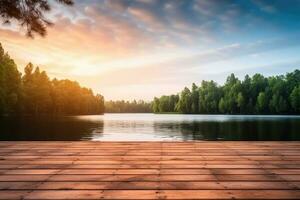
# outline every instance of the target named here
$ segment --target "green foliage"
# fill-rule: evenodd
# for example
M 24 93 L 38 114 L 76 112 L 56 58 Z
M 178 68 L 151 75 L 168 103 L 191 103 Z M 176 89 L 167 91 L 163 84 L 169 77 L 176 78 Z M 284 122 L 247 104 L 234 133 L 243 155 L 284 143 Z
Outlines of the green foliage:
M 108 113 L 148 113 L 152 112 L 151 105 L 151 103 L 146 102 L 142 100 L 136 101 L 136 100 L 129 102 L 131 101 L 127 101 L 122 100 L 118 101 L 109 101 L 105 102 L 105 112 Z M 159 108 L 154 108 L 157 109 Z
M 199 98 L 199 108 L 198 112 L 203 113 L 217 113 L 218 111 L 218 103 L 221 97 L 221 92 L 216 83 L 212 81 L 208 82 L 209 81 L 202 81 L 201 85 L 202 86 L 198 88 Z
M 0 43 L 0 114 L 4 114 L 15 113 L 19 112 L 21 100 L 21 76 L 17 69 L 17 67 L 13 60 L 10 58 L 8 54 L 4 52 L 4 50 Z
M 163 96 L 159 98 L 155 97 L 152 105 L 153 112 L 171 112 L 176 111 L 182 113 L 216 114 L 300 114 L 300 70 L 295 70 L 294 72 L 288 73 L 284 76 L 273 76 L 267 78 L 260 74 L 256 74 L 250 78 L 247 74 L 242 82 L 232 73 L 227 79 L 223 86 L 218 86 L 214 81 L 203 81 L 199 87 L 194 82 L 190 91 L 187 87 L 178 95 L 177 104 L 173 107 L 166 103 L 169 96 Z
M 179 98 L 179 96 L 178 95 L 174 95 L 166 96 L 165 95 L 158 98 L 155 97 L 153 102 L 152 103 L 152 109 L 155 113 L 168 112 L 176 112 L 176 106 L 178 102 Z
M 53 101 L 53 107 L 52 111 L 58 114 L 66 114 L 70 115 L 81 114 L 100 114 L 104 113 L 104 97 L 98 94 L 94 95 L 92 90 L 87 88 L 81 87 L 77 82 L 68 80 L 58 80 L 54 79 L 52 82 L 53 84 L 53 88 L 51 94 Z
M 54 1 L 42 0 L 0 0 L 0 17 L 6 25 L 12 22 L 18 22 L 18 26 L 19 25 L 26 29 L 27 35 L 32 38 L 34 33 L 37 33 L 42 36 L 45 36 L 46 32 L 46 27 L 52 24 L 45 16 L 46 13 L 51 11 L 52 7 L 57 8 L 53 6 Z M 57 2 L 68 6 L 73 5 L 73 0 L 56 0 Z
M 219 102 L 218 108 L 219 106 L 219 112 L 221 113 L 225 113 L 226 109 L 226 106 L 224 98 L 221 98 Z
M 268 102 L 266 95 L 264 92 L 260 92 L 257 98 L 257 107 L 256 105 L 258 112 L 265 112 L 267 110 Z
M 68 80 L 60 80 L 54 79 L 51 81 L 45 71 L 41 71 L 37 66 L 34 70 L 34 66 L 30 63 L 25 67 L 23 76 L 18 72 L 17 67 L 13 60 L 6 54 L 0 44 L 0 115 L 9 114 L 24 114 L 29 115 L 52 114 L 68 115 L 85 114 L 100 114 L 104 112 L 104 98 L 100 95 L 94 95 L 90 89 L 80 87 L 80 85 L 76 82 Z
M 291 95 L 290 96 L 290 100 L 292 108 L 294 112 L 299 113 L 300 111 L 300 84 L 299 86 L 294 88 L 292 91 Z
M 194 82 L 192 85 L 192 91 L 191 95 L 192 101 L 192 105 L 191 109 L 192 113 L 198 113 L 199 111 L 199 95 L 198 88 Z
M 242 93 L 243 92 L 239 92 L 237 96 L 237 104 L 239 111 L 239 112 L 243 112 L 245 108 L 245 99 Z
M 192 95 L 190 90 L 186 87 L 185 87 L 183 91 L 182 91 L 178 102 L 176 106 L 175 110 L 182 113 L 192 113 Z M 165 111 L 160 111 L 163 112 L 167 112 Z

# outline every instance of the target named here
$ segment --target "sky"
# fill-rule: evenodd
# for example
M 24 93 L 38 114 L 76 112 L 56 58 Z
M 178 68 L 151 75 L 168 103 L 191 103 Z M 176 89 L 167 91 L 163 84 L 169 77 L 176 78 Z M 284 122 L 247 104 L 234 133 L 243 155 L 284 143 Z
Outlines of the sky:
M 29 61 L 46 71 L 51 78 L 68 79 L 76 80 L 82 85 L 93 89 L 95 93 L 100 93 L 108 100 L 124 99 L 129 100 L 138 99 L 151 100 L 155 96 L 167 95 L 177 93 L 185 87 L 193 83 L 200 84 L 202 80 L 213 80 L 222 85 L 229 74 L 234 72 L 241 80 L 247 74 L 261 73 L 266 76 L 284 74 L 300 68 L 300 0 L 130 0 L 75 0 L 75 5 L 71 7 L 66 7 L 53 2 L 53 7 L 48 16 L 55 25 L 49 28 L 45 38 L 37 36 L 33 39 L 27 38 L 19 28 L 11 25 L 0 25 L 0 41 L 5 49 L 15 60 L 21 72 Z

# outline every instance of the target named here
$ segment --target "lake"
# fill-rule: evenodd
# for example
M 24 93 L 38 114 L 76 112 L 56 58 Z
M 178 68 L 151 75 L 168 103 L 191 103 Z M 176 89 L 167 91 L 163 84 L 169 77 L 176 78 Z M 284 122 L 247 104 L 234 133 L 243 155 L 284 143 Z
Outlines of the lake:
M 9 117 L 4 117 L 0 118 L 0 140 L 87 140 L 110 141 L 177 141 L 200 140 L 293 140 L 300 140 L 300 116 L 274 116 L 252 115 L 193 115 L 171 114 L 106 114 L 104 115 L 72 116 L 51 118 L 47 117 L 40 117 L 36 118 L 30 117 L 15 118 Z

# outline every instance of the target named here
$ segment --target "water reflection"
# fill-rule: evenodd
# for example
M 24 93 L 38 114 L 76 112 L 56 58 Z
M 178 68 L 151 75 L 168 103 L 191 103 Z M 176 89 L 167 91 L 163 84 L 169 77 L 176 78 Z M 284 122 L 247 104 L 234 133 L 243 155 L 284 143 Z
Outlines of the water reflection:
M 27 117 L 21 117 L 16 118 L 6 117 L 2 117 L 0 120 L 0 140 L 88 140 L 92 138 L 93 132 L 96 129 L 101 132 L 103 132 L 103 121 L 100 120 L 96 123 L 92 121 L 85 120 L 81 120 L 76 117 L 60 117 L 56 118 L 50 117 L 41 117 L 37 118 Z
M 237 115 L 233 116 L 225 115 L 165 115 L 143 114 L 104 114 L 106 115 L 77 116 L 53 118 L 33 118 L 29 117 L 17 118 L 7 118 L 9 117 L 0 118 L 0 140 L 91 140 L 114 141 L 125 141 L 182 140 L 300 140 L 300 116 L 249 116 Z
M 299 120 L 277 121 L 271 121 L 266 120 L 262 121 L 235 121 L 213 122 L 201 122 L 197 121 L 193 122 L 169 123 L 168 124 L 162 123 L 154 123 L 154 128 L 155 132 L 159 132 L 172 135 L 176 133 L 181 133 L 180 137 L 184 140 L 254 140 L 300 140 L 300 134 L 299 132 L 300 124 Z

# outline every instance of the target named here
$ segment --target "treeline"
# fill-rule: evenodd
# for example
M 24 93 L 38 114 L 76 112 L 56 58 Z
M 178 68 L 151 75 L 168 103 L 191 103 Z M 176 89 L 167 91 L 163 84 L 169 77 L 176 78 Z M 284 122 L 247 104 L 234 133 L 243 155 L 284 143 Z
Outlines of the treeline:
M 202 81 L 200 86 L 193 84 L 191 89 L 185 87 L 180 94 L 167 96 L 155 97 L 153 101 L 152 108 L 154 113 L 167 112 L 173 112 L 197 114 L 300 114 L 300 73 L 299 69 L 285 75 L 266 77 L 260 74 L 256 74 L 250 78 L 247 74 L 243 81 L 239 80 L 234 74 L 229 75 L 223 86 L 219 86 L 215 81 Z
M 11 59 L 7 52 L 6 54 L 0 43 L 0 115 L 19 114 L 30 115 L 53 114 L 65 115 L 90 114 L 100 114 L 104 112 L 104 97 L 98 94 L 94 95 L 91 89 L 81 87 L 77 82 L 68 80 L 58 80 L 56 79 L 50 80 L 45 71 L 41 71 L 38 67 L 35 68 L 30 62 L 25 68 L 23 76 L 19 71 L 13 59 Z
M 105 112 L 108 113 L 148 113 L 152 112 L 151 105 L 151 103 L 146 102 L 142 100 L 136 101 L 137 100 L 132 101 L 128 101 L 120 100 L 118 101 L 106 101 L 105 104 Z

